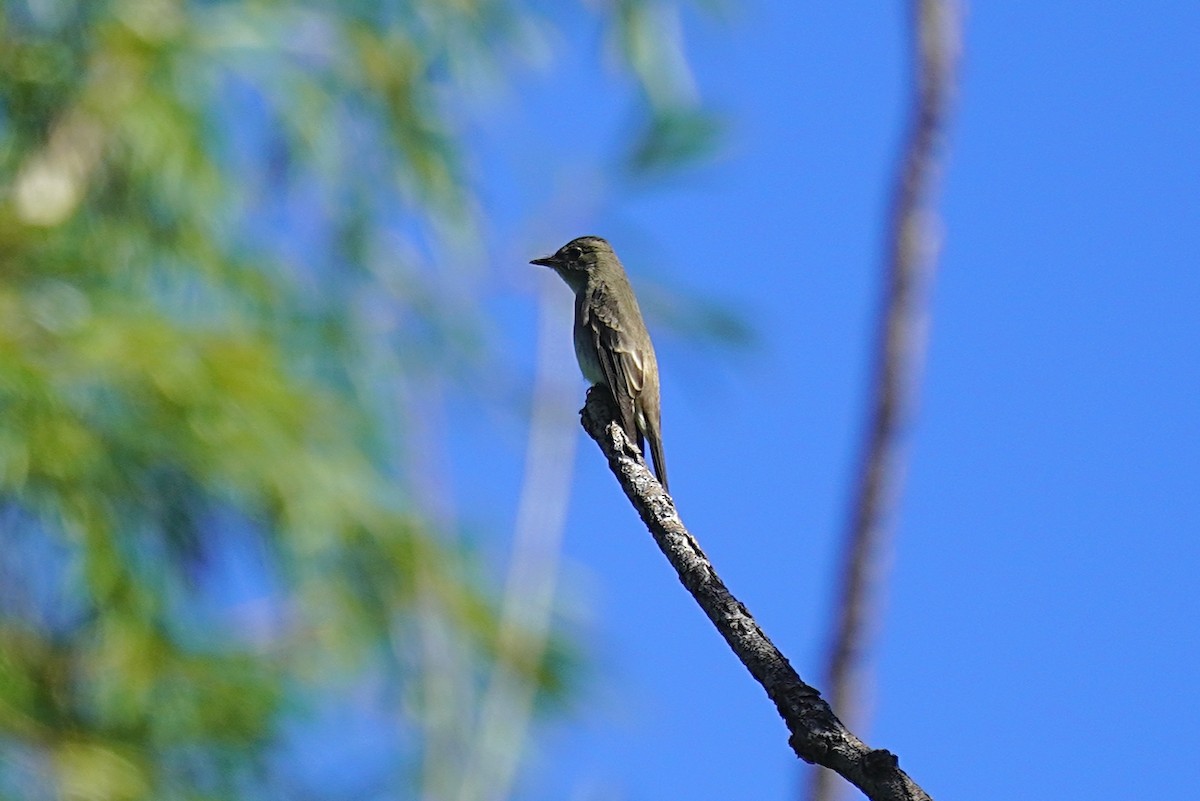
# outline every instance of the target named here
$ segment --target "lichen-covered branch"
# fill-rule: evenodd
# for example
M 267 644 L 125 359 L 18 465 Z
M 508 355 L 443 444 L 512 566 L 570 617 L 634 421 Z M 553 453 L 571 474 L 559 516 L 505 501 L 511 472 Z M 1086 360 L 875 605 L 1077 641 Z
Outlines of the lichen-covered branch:
M 673 501 L 663 490 L 621 428 L 610 394 L 602 387 L 592 387 L 581 415 L 583 427 L 601 448 L 615 476 L 658 545 L 685 586 L 743 664 L 772 700 L 790 733 L 789 744 L 800 758 L 826 767 L 845 777 L 873 801 L 926 801 L 930 797 L 899 768 L 896 756 L 885 750 L 871 749 L 843 726 L 816 689 L 802 681 L 785 656 L 772 643 L 743 604 L 732 595 L 678 515 Z

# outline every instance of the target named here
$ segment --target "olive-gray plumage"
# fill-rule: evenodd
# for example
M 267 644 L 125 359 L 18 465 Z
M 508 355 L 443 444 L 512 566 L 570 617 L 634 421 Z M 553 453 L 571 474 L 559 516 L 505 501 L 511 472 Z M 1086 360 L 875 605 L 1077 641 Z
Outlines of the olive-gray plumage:
M 608 242 L 600 237 L 584 236 L 572 240 L 551 256 L 532 260 L 533 264 L 546 266 L 555 270 L 575 293 L 574 347 L 585 380 L 609 387 L 619 409 L 623 428 L 643 451 L 648 439 L 656 475 L 666 490 L 668 485 L 661 438 L 659 378 L 655 353 L 634 294 L 622 265 Z

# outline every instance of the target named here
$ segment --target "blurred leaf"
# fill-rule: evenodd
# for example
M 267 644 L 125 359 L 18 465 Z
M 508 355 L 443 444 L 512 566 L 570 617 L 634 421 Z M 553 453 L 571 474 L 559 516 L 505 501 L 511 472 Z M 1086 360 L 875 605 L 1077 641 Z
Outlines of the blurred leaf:
M 53 755 L 55 776 L 61 798 L 71 801 L 122 801 L 145 797 L 151 786 L 146 768 L 138 756 L 129 749 L 117 749 L 108 744 L 78 740 L 62 742 L 57 746 Z
M 659 327 L 682 340 L 731 348 L 748 348 L 757 345 L 757 331 L 745 314 L 733 307 L 724 299 L 704 297 L 675 288 L 647 282 L 640 289 L 640 301 L 650 319 Z
M 663 109 L 654 114 L 636 140 L 628 158 L 626 169 L 634 175 L 657 175 L 686 168 L 713 155 L 721 144 L 722 124 L 713 113 L 697 108 Z

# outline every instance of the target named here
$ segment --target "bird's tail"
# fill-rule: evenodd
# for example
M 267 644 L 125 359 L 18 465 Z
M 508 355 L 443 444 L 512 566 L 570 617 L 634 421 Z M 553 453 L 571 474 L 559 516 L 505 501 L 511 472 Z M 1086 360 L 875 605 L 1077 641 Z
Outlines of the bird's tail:
M 669 493 L 666 467 L 663 452 L 661 437 L 658 431 L 652 430 L 646 433 L 651 453 L 653 458 L 655 474 L 665 490 Z

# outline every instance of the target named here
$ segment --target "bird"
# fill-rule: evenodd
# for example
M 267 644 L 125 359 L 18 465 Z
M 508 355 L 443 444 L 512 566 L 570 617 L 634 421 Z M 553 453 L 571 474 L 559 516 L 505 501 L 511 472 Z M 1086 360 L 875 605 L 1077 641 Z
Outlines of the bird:
M 635 296 L 623 266 L 609 243 L 599 236 L 583 236 L 571 240 L 552 255 L 534 259 L 529 263 L 552 268 L 576 294 L 573 334 L 576 357 L 584 378 L 593 385 L 603 385 L 609 389 L 620 413 L 620 423 L 626 434 L 644 454 L 647 439 L 656 475 L 664 490 L 669 491 L 661 433 L 660 385 L 656 355 Z

